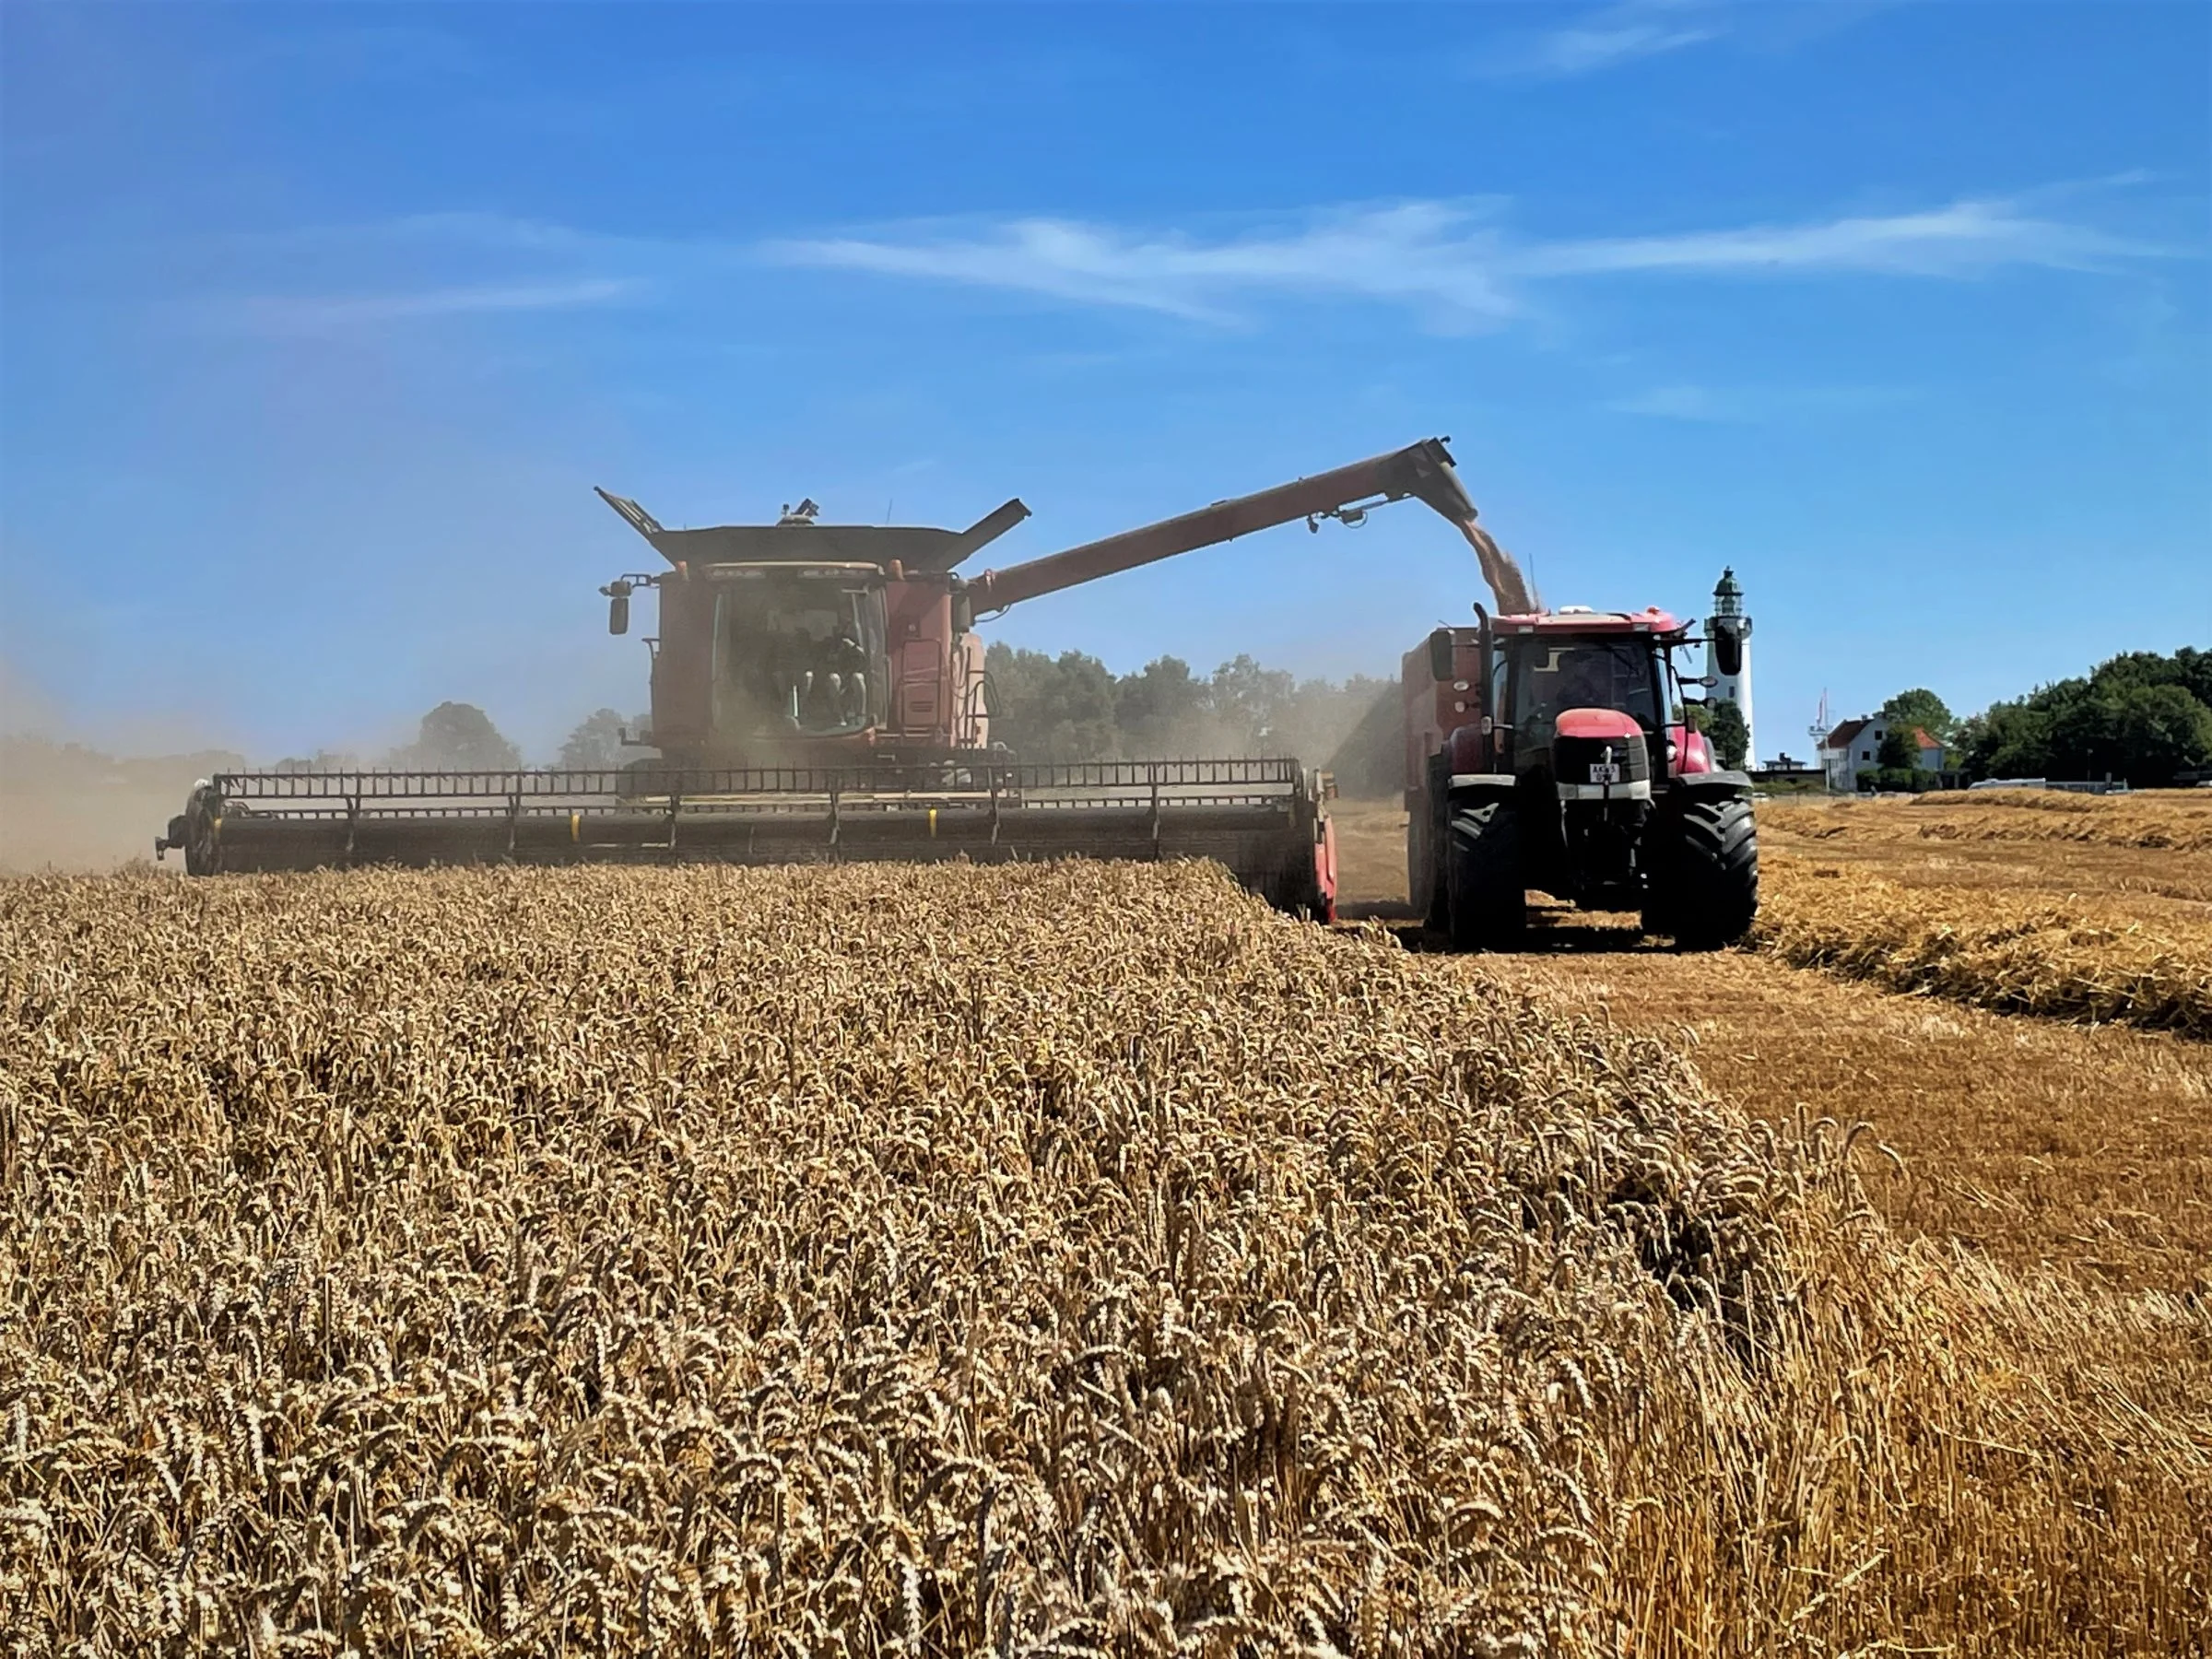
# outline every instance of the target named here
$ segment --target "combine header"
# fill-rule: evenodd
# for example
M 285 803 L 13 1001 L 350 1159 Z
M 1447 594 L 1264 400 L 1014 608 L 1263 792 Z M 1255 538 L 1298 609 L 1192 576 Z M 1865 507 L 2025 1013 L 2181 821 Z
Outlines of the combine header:
M 610 632 L 627 632 L 631 596 L 643 588 L 658 594 L 660 630 L 652 650 L 652 731 L 636 741 L 659 752 L 613 771 L 237 773 L 202 782 L 155 849 L 181 848 L 191 875 L 381 864 L 618 861 L 1095 857 L 1215 857 L 1277 906 L 1327 918 L 1335 910 L 1335 851 L 1324 779 L 1289 759 L 1234 759 L 1030 765 L 991 740 L 992 690 L 975 620 L 1014 604 L 1299 519 L 1359 524 L 1373 506 L 1417 497 L 1476 539 L 1475 512 L 1442 440 L 1436 440 L 971 579 L 957 567 L 1030 515 L 1015 499 L 967 529 L 822 524 L 806 500 L 771 524 L 669 531 L 632 500 L 599 493 L 663 557 L 666 569 L 624 574 L 606 585 Z

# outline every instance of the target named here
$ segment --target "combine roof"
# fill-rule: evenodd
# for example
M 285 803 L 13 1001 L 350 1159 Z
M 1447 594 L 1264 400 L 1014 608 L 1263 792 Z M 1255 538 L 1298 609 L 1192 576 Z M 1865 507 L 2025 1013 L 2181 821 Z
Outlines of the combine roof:
M 895 560 L 912 571 L 947 571 L 1030 515 L 1028 508 L 1015 499 L 964 531 L 924 526 L 829 524 L 802 522 L 668 530 L 634 500 L 601 489 L 595 491 L 672 565 L 763 562 L 850 562 L 886 566 Z
M 942 556 L 959 537 L 959 532 L 936 527 L 823 524 L 722 526 L 680 530 L 659 529 L 645 537 L 668 561 L 696 566 L 744 562 L 853 562 L 882 566 L 894 559 L 917 570 L 938 568 L 932 556 Z

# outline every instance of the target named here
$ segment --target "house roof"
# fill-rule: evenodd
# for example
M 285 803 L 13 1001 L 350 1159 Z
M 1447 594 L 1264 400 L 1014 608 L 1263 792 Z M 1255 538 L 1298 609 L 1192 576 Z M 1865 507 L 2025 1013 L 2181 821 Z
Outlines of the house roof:
M 1932 748 L 1939 749 L 1944 747 L 1941 741 L 1932 736 L 1923 728 L 1915 727 L 1914 734 L 1918 747 L 1924 750 Z
M 1874 723 L 1869 717 L 1847 721 L 1837 726 L 1829 735 L 1826 741 L 1827 747 L 1836 749 L 1847 748 L 1862 731 Z

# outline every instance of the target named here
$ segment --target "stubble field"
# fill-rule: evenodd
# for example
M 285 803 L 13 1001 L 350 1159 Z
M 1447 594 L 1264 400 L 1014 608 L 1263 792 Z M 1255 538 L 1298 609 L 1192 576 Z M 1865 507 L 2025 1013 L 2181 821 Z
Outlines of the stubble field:
M 1327 932 L 1273 915 L 1205 868 L 454 871 L 241 879 L 43 878 L 0 885 L 0 1623 L 14 1652 L 1595 1653 L 2188 1651 L 2212 1611 L 2212 1334 L 2202 1284 L 2206 1147 L 2175 1156 L 2141 1120 L 2205 1121 L 2202 1046 L 2183 1037 L 1994 1015 L 1738 952 L 1701 959 L 1604 946 L 1479 962 L 1412 953 L 1379 925 Z M 2019 1058 L 2020 1074 L 2069 1076 L 2071 1130 L 2108 1102 L 2100 1143 L 2028 1155 L 1995 1100 L 1959 1102 L 1958 1072 L 2008 1032 L 2108 1047 Z M 1931 1018 L 1966 1034 L 1903 1095 L 1895 1062 L 1923 1063 Z M 2100 1209 L 2105 1179 L 2147 1218 L 2061 1239 Z M 2007 1158 L 2051 1168 L 2040 1197 Z
M 2212 969 L 2212 802 L 2190 792 L 2100 798 L 2021 791 L 1896 799 L 1759 803 L 1763 907 L 1753 950 L 1681 957 L 1636 937 L 1633 917 L 1582 914 L 1539 900 L 1535 951 L 1483 963 L 1515 984 L 1638 1030 L 1671 1034 L 1692 1045 L 1712 1087 L 1758 1118 L 1782 1123 L 1799 1112 L 1866 1121 L 1899 1159 L 1862 1162 L 1870 1198 L 1893 1225 L 2018 1267 L 2054 1266 L 2105 1285 L 2212 1296 L 2212 1049 L 2204 1041 L 2206 989 Z M 1403 915 L 1403 809 L 1356 802 L 1346 806 L 1348 885 L 1384 918 Z

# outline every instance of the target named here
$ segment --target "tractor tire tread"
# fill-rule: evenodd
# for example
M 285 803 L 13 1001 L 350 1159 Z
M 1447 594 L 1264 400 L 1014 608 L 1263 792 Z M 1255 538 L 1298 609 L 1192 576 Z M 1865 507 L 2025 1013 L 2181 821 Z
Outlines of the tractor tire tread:
M 1460 950 L 1509 949 L 1520 945 L 1526 926 L 1525 894 L 1521 869 L 1518 819 L 1510 802 L 1494 800 L 1452 811 L 1446 829 L 1447 930 L 1451 945 Z
M 1758 857 L 1756 824 L 1750 802 L 1735 798 L 1716 801 L 1692 801 L 1670 818 L 1666 845 L 1653 872 L 1653 888 L 1644 910 L 1645 931 L 1672 936 L 1683 949 L 1710 950 L 1735 945 L 1748 932 L 1758 909 Z

